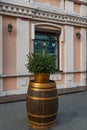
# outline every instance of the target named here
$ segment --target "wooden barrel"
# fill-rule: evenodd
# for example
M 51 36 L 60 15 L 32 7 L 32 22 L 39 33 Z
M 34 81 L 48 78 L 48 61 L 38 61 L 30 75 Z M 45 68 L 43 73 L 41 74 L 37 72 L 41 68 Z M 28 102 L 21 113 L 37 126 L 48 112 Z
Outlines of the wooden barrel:
M 56 120 L 58 109 L 58 99 L 56 86 L 55 82 L 50 80 L 49 83 L 36 83 L 32 80 L 33 81 L 30 81 L 28 90 L 27 95 L 27 99 L 26 104 L 27 108 L 27 112 L 29 125 L 33 127 L 34 128 L 43 128 L 52 126 L 55 122 Z

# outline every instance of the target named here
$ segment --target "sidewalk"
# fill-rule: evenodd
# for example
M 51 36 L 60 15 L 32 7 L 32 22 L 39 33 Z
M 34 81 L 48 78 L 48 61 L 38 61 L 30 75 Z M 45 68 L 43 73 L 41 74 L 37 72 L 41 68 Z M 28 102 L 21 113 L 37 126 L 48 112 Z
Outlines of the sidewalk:
M 87 91 L 85 92 L 76 93 L 72 94 L 64 95 L 59 96 L 59 108 L 57 120 L 56 124 L 51 128 L 48 130 L 87 130 Z M 27 120 L 26 107 L 26 103 L 25 101 L 22 101 L 18 102 L 14 102 L 10 103 L 0 104 L 0 130 L 35 130 L 33 129 L 28 127 Z

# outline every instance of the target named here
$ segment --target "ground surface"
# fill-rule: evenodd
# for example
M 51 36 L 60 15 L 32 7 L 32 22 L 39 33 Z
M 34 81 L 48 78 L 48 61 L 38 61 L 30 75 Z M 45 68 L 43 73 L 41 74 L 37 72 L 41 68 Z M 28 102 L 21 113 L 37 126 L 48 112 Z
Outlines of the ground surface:
M 87 91 L 85 92 L 84 92 L 72 94 L 65 95 L 59 96 L 59 108 L 57 120 L 56 124 L 51 128 L 48 129 L 51 130 L 87 130 Z M 26 107 L 26 103 L 25 101 L 22 101 L 18 102 L 14 102 L 10 103 L 0 104 L 0 130 L 35 130 L 31 128 L 29 126 L 28 128 L 27 120 Z

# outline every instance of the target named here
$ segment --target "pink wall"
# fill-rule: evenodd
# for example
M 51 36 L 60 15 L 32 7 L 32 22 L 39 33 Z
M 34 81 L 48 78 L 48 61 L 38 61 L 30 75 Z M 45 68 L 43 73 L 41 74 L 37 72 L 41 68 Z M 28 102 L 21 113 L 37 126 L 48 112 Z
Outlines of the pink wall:
M 75 34 L 74 45 L 74 70 L 76 71 L 80 71 L 81 67 L 81 40 L 79 39 L 77 39 L 76 34 L 76 32 L 80 32 L 81 28 L 79 27 L 75 27 L 74 34 Z M 81 82 L 81 74 L 80 73 L 76 73 L 75 75 L 74 73 L 74 81 L 77 82 Z
M 3 69 L 3 73 L 6 74 L 16 73 L 16 36 L 17 38 L 16 29 L 16 18 L 7 16 L 3 16 L 3 57 L 4 55 L 3 60 L 3 66 L 4 64 Z M 13 27 L 13 31 L 10 33 L 8 32 L 8 28 L 7 27 L 10 22 L 11 22 L 11 23 Z
M 80 14 L 81 6 L 81 4 L 76 4 L 75 2 L 74 6 L 74 10 L 75 12 Z
M 16 73 L 16 39 L 17 35 L 16 30 L 17 30 L 16 25 L 16 19 L 15 17 L 3 16 L 3 73 L 5 74 L 9 74 L 7 75 L 11 74 Z M 15 90 L 17 88 L 16 83 L 16 78 L 4 78 L 3 81 L 3 90 Z M 10 33 L 9 34 L 8 29 L 7 27 L 9 23 L 11 23 L 13 27 L 13 31 Z
M 35 0 L 36 2 L 43 3 L 48 3 L 54 6 L 60 6 L 61 2 L 61 0 Z
M 61 80 L 57 80 L 56 83 L 59 84 L 65 84 L 65 74 L 62 74 L 62 76 Z
M 3 89 L 4 91 L 11 90 L 16 90 L 17 88 L 16 82 L 16 78 L 4 78 L 3 81 Z
M 75 27 L 75 31 L 74 32 L 75 36 L 74 45 L 74 69 L 76 70 L 80 70 L 81 66 L 81 43 L 80 39 L 77 39 L 76 34 L 76 32 L 80 32 L 80 28 Z
M 76 83 L 80 83 L 81 81 L 81 74 L 80 73 L 76 73 L 75 75 L 74 73 L 74 82 Z

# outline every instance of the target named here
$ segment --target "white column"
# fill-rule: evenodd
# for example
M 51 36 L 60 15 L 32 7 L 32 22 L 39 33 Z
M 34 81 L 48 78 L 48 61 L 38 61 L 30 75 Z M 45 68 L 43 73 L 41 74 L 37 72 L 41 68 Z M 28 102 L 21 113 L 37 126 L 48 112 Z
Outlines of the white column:
M 65 10 L 64 9 L 64 0 L 61 0 L 61 9 Z
M 74 27 L 66 25 L 65 28 L 65 58 L 66 56 L 65 60 L 66 64 L 65 62 L 65 72 L 73 72 L 74 70 Z M 74 75 L 72 74 L 66 74 L 66 87 L 72 87 L 74 82 Z
M 3 42 L 2 38 L 3 36 L 3 31 L 2 26 L 3 28 L 2 21 L 2 16 L 0 16 L 0 75 L 4 74 L 3 73 L 3 54 L 2 49 L 3 51 L 3 44 L 2 46 Z M 2 95 L 3 87 L 3 79 L 0 79 L 0 97 Z
M 66 0 L 65 3 L 65 10 L 69 13 L 73 13 L 74 9 L 74 2 L 73 2 Z
M 20 74 L 27 74 L 28 72 L 26 66 L 25 68 L 25 64 L 27 64 L 27 56 L 26 56 L 29 52 L 29 21 L 21 20 L 23 19 L 19 18 L 17 20 L 17 73 Z M 29 78 L 28 77 L 24 77 L 20 78 L 21 77 L 17 78 L 17 86 L 19 90 L 19 93 L 25 93 L 27 89 L 28 83 Z
M 83 16 L 87 16 L 87 5 L 81 5 L 81 15 Z
M 60 36 L 59 41 L 60 43 L 59 44 L 60 52 L 59 57 L 60 55 L 59 59 L 60 57 L 59 68 L 61 71 L 62 69 L 62 44 L 64 44 L 64 27 L 63 29 L 62 27 Z
M 35 26 L 32 22 L 31 29 L 32 27 L 31 34 L 31 39 L 34 40 L 35 38 Z
M 68 26 L 65 26 L 65 47 L 66 51 L 65 49 L 66 57 L 66 62 L 65 71 L 67 72 L 74 71 L 74 27 L 70 26 L 66 25 Z
M 33 3 L 33 0 L 30 0 L 30 3 Z
M 86 50 L 87 52 L 87 48 L 86 41 L 87 43 L 86 34 L 86 30 L 87 29 L 83 28 L 81 30 L 81 53 L 82 51 L 81 56 L 81 69 L 82 71 L 86 71 L 87 67 L 86 69 L 87 64 L 87 60 L 86 62 L 87 57 L 87 55 L 86 57 L 87 53 Z M 86 85 L 86 73 L 82 73 L 81 77 L 82 85 Z
M 81 63 L 82 61 L 81 65 L 82 63 L 82 71 L 86 71 L 86 50 L 87 52 L 86 47 L 86 40 L 87 42 L 86 37 L 86 30 L 87 29 L 83 28 L 81 30 L 81 41 L 82 53 Z
M 25 65 L 27 62 L 27 56 L 26 56 L 29 52 L 29 21 L 26 21 L 21 19 L 17 19 L 17 73 L 20 74 L 26 74 L 27 73 L 27 69 L 26 69 Z

